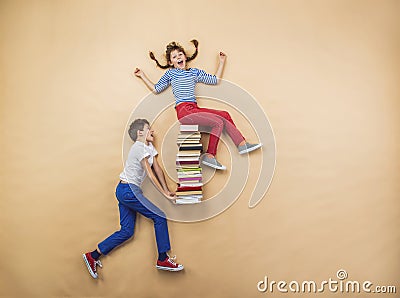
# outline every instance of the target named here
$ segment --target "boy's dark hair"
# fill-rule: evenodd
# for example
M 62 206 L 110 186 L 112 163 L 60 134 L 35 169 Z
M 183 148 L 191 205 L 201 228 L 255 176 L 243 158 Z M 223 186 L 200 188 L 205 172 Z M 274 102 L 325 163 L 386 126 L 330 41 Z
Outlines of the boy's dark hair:
M 129 129 L 128 132 L 129 135 L 132 140 L 135 141 L 137 140 L 137 131 L 140 131 L 144 129 L 145 124 L 150 125 L 147 119 L 135 119 L 131 124 Z
M 166 48 L 166 53 L 165 55 L 167 60 L 167 64 L 165 65 L 161 65 L 155 57 L 153 53 L 154 52 L 149 52 L 150 58 L 156 62 L 157 66 L 163 69 L 166 69 L 172 67 L 170 64 L 171 60 L 170 59 L 170 55 L 172 51 L 177 50 L 183 53 L 186 57 L 186 61 L 188 62 L 196 58 L 196 57 L 198 53 L 198 41 L 194 39 L 191 41 L 195 47 L 195 51 L 193 55 L 189 57 L 188 58 L 183 47 L 174 41 L 168 44 Z

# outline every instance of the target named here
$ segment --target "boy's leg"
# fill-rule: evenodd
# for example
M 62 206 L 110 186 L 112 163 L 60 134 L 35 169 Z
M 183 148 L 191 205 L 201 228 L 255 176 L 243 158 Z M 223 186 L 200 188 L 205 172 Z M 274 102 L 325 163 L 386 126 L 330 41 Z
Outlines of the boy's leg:
M 131 185 L 132 190 L 135 195 L 135 199 L 127 203 L 139 213 L 148 218 L 152 219 L 154 223 L 155 233 L 159 257 L 156 264 L 156 268 L 160 270 L 175 271 L 180 271 L 184 269 L 184 266 L 181 264 L 175 263 L 175 257 L 171 258 L 165 253 L 170 250 L 170 243 L 167 222 L 165 215 L 162 211 L 147 199 L 143 194 L 141 189 L 135 185 Z
M 164 253 L 170 250 L 170 242 L 167 222 L 165 214 L 157 207 L 146 198 L 143 194 L 141 189 L 137 186 L 133 184 L 126 184 L 131 190 L 134 195 L 131 197 L 126 197 L 121 201 L 126 207 L 139 213 L 148 218 L 152 219 L 154 223 L 155 234 L 158 252 L 159 253 Z
M 136 212 L 132 210 L 120 203 L 119 202 L 120 223 L 121 227 L 120 231 L 115 232 L 102 242 L 97 245 L 101 253 L 106 255 L 113 249 L 127 240 L 133 236 L 136 217 Z M 83 258 L 91 276 L 96 279 L 98 277 L 97 272 L 97 265 L 102 266 L 100 260 L 98 260 L 99 256 L 100 256 L 97 250 L 83 254 Z M 119 184 L 116 192 L 117 198 L 123 196 L 126 192 L 123 187 Z M 95 252 L 96 256 L 93 256 Z
M 126 206 L 120 202 L 118 205 L 119 209 L 121 230 L 117 231 L 98 244 L 98 248 L 100 249 L 101 254 L 107 255 L 113 249 L 129 239 L 133 236 L 136 217 L 136 212 L 130 209 Z

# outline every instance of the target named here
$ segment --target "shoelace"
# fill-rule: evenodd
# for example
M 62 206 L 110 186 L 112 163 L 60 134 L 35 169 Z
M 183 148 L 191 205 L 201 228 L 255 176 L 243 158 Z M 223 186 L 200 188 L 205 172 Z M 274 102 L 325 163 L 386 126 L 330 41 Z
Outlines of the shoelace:
M 96 264 L 100 267 L 102 268 L 102 264 L 100 260 L 96 260 L 98 261 L 95 261 L 95 265 Z
M 169 257 L 168 260 L 168 262 L 175 266 L 176 266 L 176 263 L 174 262 L 176 259 L 176 255 L 172 256 L 174 257 Z

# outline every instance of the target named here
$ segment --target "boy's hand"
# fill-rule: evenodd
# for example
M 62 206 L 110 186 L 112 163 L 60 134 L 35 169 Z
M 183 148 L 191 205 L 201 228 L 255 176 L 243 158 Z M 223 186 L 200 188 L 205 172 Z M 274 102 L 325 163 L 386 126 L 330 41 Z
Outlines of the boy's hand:
M 164 196 L 171 200 L 171 199 L 175 200 L 176 199 L 176 195 L 175 193 L 170 191 L 166 189 L 164 189 L 163 194 L 164 192 Z
M 175 204 L 176 202 L 176 198 L 177 198 L 175 194 L 171 195 L 165 194 L 165 197 L 171 202 Z
M 176 194 L 175 193 L 168 190 L 167 192 L 166 190 L 166 194 L 169 196 L 176 197 Z
M 225 62 L 226 58 L 227 57 L 225 53 L 221 52 L 220 51 L 219 56 L 220 62 L 223 63 Z
M 141 69 L 137 68 L 136 68 L 133 73 L 134 75 L 141 78 L 143 75 L 143 73 Z

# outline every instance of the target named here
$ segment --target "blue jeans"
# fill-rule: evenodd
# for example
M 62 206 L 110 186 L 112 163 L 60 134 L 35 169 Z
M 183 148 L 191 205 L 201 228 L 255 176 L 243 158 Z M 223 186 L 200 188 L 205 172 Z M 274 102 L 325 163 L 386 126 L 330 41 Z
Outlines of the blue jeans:
M 144 196 L 141 189 L 137 186 L 133 184 L 129 184 L 119 183 L 116 189 L 116 196 L 119 202 L 120 223 L 121 229 L 117 231 L 101 242 L 98 246 L 102 254 L 107 255 L 112 250 L 133 236 L 137 212 L 148 218 L 153 219 L 158 252 L 161 253 L 166 252 L 170 250 L 170 245 L 167 221 L 164 213 Z

